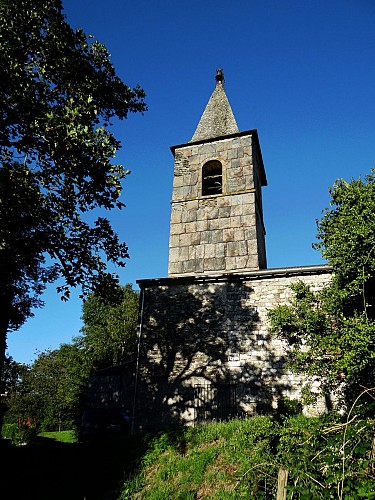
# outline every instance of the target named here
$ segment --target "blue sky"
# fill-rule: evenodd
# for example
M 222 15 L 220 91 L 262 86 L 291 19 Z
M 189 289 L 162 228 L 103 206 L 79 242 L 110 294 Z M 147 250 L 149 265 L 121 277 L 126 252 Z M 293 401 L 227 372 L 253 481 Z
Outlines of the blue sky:
M 190 141 L 215 84 L 214 76 L 217 68 L 224 68 L 226 92 L 241 131 L 257 128 L 268 181 L 263 193 L 268 268 L 322 263 L 319 253 L 312 249 L 316 233 L 316 221 L 329 203 L 328 189 L 338 177 L 350 179 L 366 175 L 375 164 L 375 2 L 371 0 L 168 0 L 140 0 L 133 2 L 122 0 L 65 0 L 62 5 L 72 27 L 80 27 L 106 45 L 118 74 L 129 86 L 141 85 L 146 91 L 149 110 L 145 115 L 131 115 L 125 122 L 115 123 L 115 134 L 123 143 L 117 159 L 133 172 L 124 181 L 123 199 L 126 209 L 107 214 L 116 230 L 129 247 L 130 258 L 125 269 L 120 271 L 122 283 L 135 283 L 136 279 L 165 277 L 167 273 L 170 203 L 173 173 L 173 157 L 168 147 Z M 45 306 L 17 332 L 8 335 L 8 352 L 16 361 L 28 363 L 35 359 L 36 353 L 55 348 L 79 334 L 81 323 L 81 304 L 76 291 L 68 303 L 61 302 L 52 286 L 44 293 Z

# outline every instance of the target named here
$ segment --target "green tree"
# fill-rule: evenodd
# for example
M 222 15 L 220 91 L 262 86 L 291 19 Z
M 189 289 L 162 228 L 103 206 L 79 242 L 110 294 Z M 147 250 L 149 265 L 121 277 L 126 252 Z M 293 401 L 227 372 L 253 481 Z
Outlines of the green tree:
M 7 398 L 8 411 L 5 415 L 5 423 L 15 423 L 20 420 L 25 421 L 29 418 L 35 419 L 40 430 L 57 430 L 73 428 L 84 404 L 84 400 L 90 368 L 85 362 L 85 357 L 78 345 L 62 344 L 59 349 L 46 351 L 40 354 L 31 366 L 24 370 L 17 384 L 13 384 L 9 391 Z
M 81 411 L 90 369 L 86 362 L 81 349 L 74 344 L 62 344 L 58 349 L 40 354 L 32 366 L 30 373 L 31 388 L 38 402 L 40 424 L 44 430 L 51 430 L 72 429 Z
M 7 411 L 5 415 L 5 423 L 15 423 L 20 420 L 25 421 L 29 418 L 36 419 L 39 429 L 46 430 L 70 429 L 74 427 L 86 403 L 87 386 L 90 374 L 95 370 L 132 361 L 135 358 L 138 320 L 138 311 L 139 293 L 133 290 L 131 284 L 116 287 L 110 301 L 96 294 L 91 294 L 83 304 L 83 322 L 82 335 L 75 338 L 72 344 L 62 344 L 58 349 L 41 352 L 31 366 L 24 365 L 14 362 L 11 358 L 7 358 L 5 368 L 7 387 Z
M 83 313 L 82 317 L 84 325 L 81 331 L 83 335 L 76 339 L 89 359 L 89 363 L 93 370 L 104 368 L 130 361 L 135 358 L 138 320 L 139 293 L 133 289 L 131 283 L 117 289 L 117 296 L 114 304 L 95 294 L 91 295 L 83 304 Z
M 99 207 L 106 209 L 121 208 L 121 182 L 127 173 L 121 165 L 111 162 L 120 146 L 110 129 L 112 118 L 125 119 L 129 112 L 142 112 L 146 109 L 143 90 L 138 87 L 131 89 L 117 77 L 105 47 L 80 30 L 74 31 L 66 21 L 60 0 L 1 0 L 0 5 L 0 221 L 0 367 L 2 371 L 5 353 L 7 332 L 17 329 L 32 313 L 32 309 L 43 305 L 40 296 L 47 283 L 61 279 L 58 289 L 63 299 L 68 299 L 70 287 L 80 286 L 84 296 L 94 290 L 110 291 L 117 282 L 116 275 L 108 273 L 108 262 L 122 266 L 128 255 L 126 244 L 121 243 L 106 217 L 98 217 L 91 225 L 86 214 Z
M 9 407 L 9 401 L 13 399 L 14 395 L 22 394 L 23 382 L 24 378 L 29 368 L 28 365 L 19 363 L 13 360 L 13 358 L 9 356 L 6 356 L 4 366 L 4 392 L 1 399 L 2 409 L 3 414 Z M 17 416 L 16 419 L 12 419 L 12 423 L 17 421 Z
M 318 293 L 313 293 L 303 282 L 293 286 L 294 298 L 292 304 L 277 307 L 269 313 L 273 331 L 287 342 L 289 366 L 295 371 L 318 377 L 322 380 L 321 390 L 326 393 L 341 386 L 344 380 L 346 403 L 353 401 L 364 388 L 374 387 L 375 383 L 375 176 L 373 171 L 363 180 L 353 180 L 349 183 L 340 178 L 330 190 L 331 204 L 318 224 L 318 243 L 314 245 L 333 268 L 332 280 L 329 286 Z

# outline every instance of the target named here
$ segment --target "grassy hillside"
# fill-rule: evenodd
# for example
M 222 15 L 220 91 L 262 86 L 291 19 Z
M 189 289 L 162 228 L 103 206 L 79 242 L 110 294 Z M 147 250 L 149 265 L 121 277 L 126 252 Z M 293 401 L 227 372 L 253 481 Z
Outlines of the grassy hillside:
M 288 498 L 299 499 L 342 498 L 348 499 L 375 498 L 375 477 L 370 457 L 373 423 L 357 417 L 349 426 L 346 422 L 340 422 L 339 417 L 321 418 L 307 418 L 301 415 L 277 420 L 269 417 L 256 417 L 245 420 L 235 420 L 225 423 L 216 423 L 198 427 L 160 433 L 152 438 L 146 437 L 147 451 L 141 460 L 138 472 L 125 482 L 120 499 L 161 500 L 216 499 L 224 500 L 245 498 L 276 499 L 278 472 L 281 466 L 288 470 Z

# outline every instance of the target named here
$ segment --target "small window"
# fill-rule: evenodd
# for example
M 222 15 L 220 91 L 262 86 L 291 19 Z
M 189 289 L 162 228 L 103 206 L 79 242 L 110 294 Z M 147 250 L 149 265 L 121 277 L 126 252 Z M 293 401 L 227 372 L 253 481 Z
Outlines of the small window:
M 222 194 L 222 166 L 220 162 L 216 160 L 213 160 L 208 162 L 203 166 L 202 171 L 202 195 L 205 196 L 209 195 Z

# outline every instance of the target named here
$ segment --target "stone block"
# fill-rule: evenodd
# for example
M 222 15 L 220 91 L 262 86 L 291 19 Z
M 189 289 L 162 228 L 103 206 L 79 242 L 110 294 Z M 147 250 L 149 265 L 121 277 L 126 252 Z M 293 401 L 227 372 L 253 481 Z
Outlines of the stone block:
M 226 230 L 231 228 L 231 219 L 228 217 L 224 217 L 226 218 L 219 218 L 218 221 L 218 228 L 221 229 Z
M 189 200 L 186 204 L 185 209 L 191 211 L 197 211 L 199 207 L 199 203 L 198 200 Z
M 207 271 L 217 271 L 224 270 L 225 268 L 225 258 L 223 257 L 220 257 L 216 258 L 209 258 L 204 260 L 204 270 Z
M 255 205 L 251 203 L 247 203 L 243 205 L 242 206 L 242 215 L 245 216 L 250 215 L 254 215 L 255 213 Z
M 251 255 L 257 255 L 258 253 L 258 247 L 257 240 L 251 239 L 253 240 L 247 240 L 247 246 L 248 254 Z
M 244 175 L 245 189 L 246 190 L 254 189 L 255 187 L 254 183 L 253 176 L 249 175 L 246 175 L 245 177 Z
M 185 232 L 189 234 L 191 233 L 195 233 L 197 230 L 197 223 L 195 222 L 188 222 L 184 224 Z
M 224 196 L 216 198 L 217 200 L 217 206 L 220 208 L 224 207 L 231 206 L 232 202 L 231 201 L 231 197 L 229 196 Z
M 190 247 L 184 246 L 186 247 L 181 247 L 179 250 L 179 259 L 180 261 L 184 261 L 189 259 L 189 251 Z
M 251 157 L 252 155 L 252 147 L 247 145 L 243 147 L 243 155 L 246 157 Z
M 197 197 L 197 191 L 196 186 L 187 185 L 181 189 L 183 189 L 183 197 L 184 199 L 188 199 Z
M 182 224 L 183 223 L 195 222 L 197 219 L 197 212 L 193 210 L 182 210 L 180 216 Z
M 243 209 L 244 205 L 240 204 L 238 205 L 232 205 L 230 208 L 230 217 L 239 216 L 243 215 Z
M 183 199 L 184 198 L 183 193 L 184 186 L 179 187 L 177 186 L 173 188 L 173 190 L 172 197 L 174 201 L 178 201 Z
M 181 223 L 181 217 L 182 213 L 181 210 L 175 209 L 173 206 L 172 208 L 171 214 L 171 218 L 170 220 L 171 224 L 177 224 Z
M 248 257 L 245 255 L 239 255 L 241 256 L 236 256 L 235 261 L 236 269 L 246 269 L 248 264 Z
M 252 193 L 244 193 L 242 194 L 236 194 L 230 197 L 231 199 L 231 204 L 232 206 L 237 205 L 241 205 L 245 203 L 245 202 L 249 203 L 251 198 Z
M 228 158 L 229 160 L 236 159 L 238 157 L 237 153 L 237 149 L 232 149 L 228 151 Z
M 198 154 L 191 154 L 189 157 L 189 166 L 191 170 L 196 171 L 197 171 L 197 167 L 201 165 Z
M 232 257 L 239 256 L 243 256 L 247 255 L 247 243 L 244 241 L 238 241 L 234 242 L 228 242 L 227 245 L 227 256 Z
M 231 226 L 233 228 L 242 227 L 245 225 L 242 219 L 243 219 L 242 216 L 235 216 L 230 218 Z
M 178 235 L 184 232 L 184 227 L 182 224 L 178 223 L 171 223 L 170 228 L 170 235 Z
M 226 249 L 226 244 L 222 243 L 218 243 L 214 246 L 216 246 L 216 257 L 225 257 Z M 223 267 L 222 268 L 223 270 Z
M 212 244 L 205 244 L 204 247 L 204 258 L 207 259 L 216 257 L 216 245 L 211 243 Z
M 180 248 L 179 247 L 175 248 L 177 247 L 173 248 L 170 248 L 169 251 L 169 262 L 171 263 L 175 263 L 179 261 L 180 252 Z
M 180 235 L 179 245 L 182 246 L 187 246 L 191 244 L 191 235 L 185 233 Z
M 169 246 L 170 248 L 179 246 L 179 234 L 173 234 L 175 235 L 170 235 L 169 242 Z
M 198 234 L 200 234 L 200 240 L 201 244 L 206 244 L 211 243 L 211 232 L 209 231 L 204 231 Z
M 168 271 L 169 275 L 178 274 L 180 274 L 182 271 L 182 267 L 180 262 L 169 262 Z
M 227 171 L 231 176 L 238 177 L 243 175 L 243 170 L 241 166 L 241 163 L 239 158 L 234 158 L 236 159 L 232 159 L 230 163 L 230 166 Z
M 196 226 L 196 230 L 200 232 L 202 231 L 206 231 L 208 228 L 208 226 L 209 224 L 207 220 L 198 220 Z
M 173 181 L 173 189 L 181 188 L 184 184 L 184 180 L 183 175 L 175 175 Z
M 249 214 L 251 215 L 244 216 L 240 216 L 240 227 L 255 227 L 256 225 L 256 215 L 254 214 Z
M 236 228 L 234 231 L 233 237 L 233 241 L 238 241 L 245 240 L 245 232 L 243 228 Z
M 190 244 L 193 245 L 199 245 L 201 242 L 201 235 L 205 233 L 198 232 L 194 232 L 196 233 L 190 233 Z
M 249 255 L 248 258 L 246 266 L 247 269 L 259 269 L 258 257 L 255 255 Z
M 229 217 L 231 214 L 231 206 L 225 206 L 220 208 L 219 207 L 218 217 L 221 218 Z
M 223 229 L 223 241 L 226 242 L 230 242 L 234 241 L 234 237 L 235 229 L 233 228 Z
M 182 268 L 184 273 L 188 272 L 201 272 L 203 271 L 203 267 L 202 262 L 195 259 L 193 260 L 187 260 L 182 263 Z
M 208 229 L 209 231 L 216 230 L 219 228 L 219 219 L 210 219 L 208 222 Z
M 190 260 L 195 260 L 196 258 L 196 250 L 197 246 L 194 245 L 193 247 L 193 245 L 189 247 L 183 247 L 188 249 L 188 257 L 186 257 Z
M 206 218 L 209 219 L 216 219 L 218 216 L 218 208 L 213 208 L 211 209 L 206 211 Z
M 212 230 L 211 233 L 211 243 L 218 243 L 223 242 L 223 230 L 219 230 Z
M 204 257 L 204 245 L 202 244 L 197 246 L 196 245 L 195 250 L 196 254 L 195 257 L 197 259 L 203 259 Z
M 202 155 L 211 155 L 215 153 L 216 151 L 215 144 L 210 143 L 206 143 L 201 145 L 198 147 L 198 153 Z
M 240 191 L 239 185 L 240 183 L 240 179 L 232 177 L 227 179 L 227 183 L 226 184 L 227 188 L 227 192 L 230 194 L 231 193 L 235 193 L 239 191 Z

